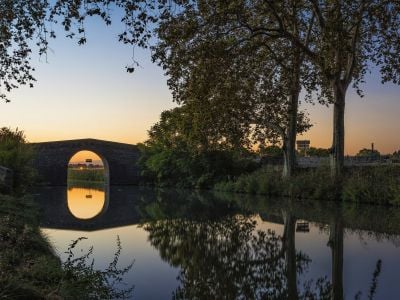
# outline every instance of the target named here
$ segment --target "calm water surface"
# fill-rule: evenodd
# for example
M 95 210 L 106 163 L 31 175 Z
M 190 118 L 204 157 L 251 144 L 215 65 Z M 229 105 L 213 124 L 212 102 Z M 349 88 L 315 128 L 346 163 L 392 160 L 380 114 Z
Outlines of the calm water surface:
M 122 250 L 119 262 L 120 267 L 125 267 L 134 261 L 133 267 L 123 278 L 127 287 L 134 285 L 133 299 L 169 299 L 173 298 L 204 299 L 314 299 L 330 298 L 341 299 L 388 299 L 400 299 L 400 210 L 371 206 L 340 205 L 328 202 L 308 204 L 280 199 L 273 200 L 242 195 L 203 193 L 184 191 L 161 191 L 131 187 L 91 188 L 68 188 L 47 188 L 36 191 L 36 198 L 42 209 L 42 230 L 48 237 L 62 259 L 66 258 L 65 252 L 71 241 L 81 237 L 88 237 L 77 247 L 84 252 L 93 246 L 96 268 L 106 268 L 113 258 L 117 247 L 117 235 L 121 240 Z

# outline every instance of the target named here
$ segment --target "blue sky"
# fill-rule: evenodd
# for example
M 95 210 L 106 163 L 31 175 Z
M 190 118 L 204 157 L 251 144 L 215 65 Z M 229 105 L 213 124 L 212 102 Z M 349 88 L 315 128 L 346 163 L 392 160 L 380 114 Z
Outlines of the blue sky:
M 35 56 L 31 59 L 37 70 L 35 74 L 38 81 L 33 89 L 23 87 L 14 91 L 10 96 L 12 103 L 1 104 L 2 126 L 18 127 L 24 130 L 30 141 L 38 141 L 68 139 L 90 137 L 134 143 L 144 140 L 150 126 L 158 120 L 161 111 L 174 106 L 161 68 L 151 63 L 149 50 L 135 49 L 135 57 L 141 64 L 132 75 L 125 72 L 125 66 L 132 62 L 132 47 L 123 45 L 117 41 L 118 26 L 107 27 L 97 21 L 91 20 L 87 25 L 88 44 L 78 47 L 75 41 L 63 37 L 59 34 L 57 40 L 52 40 L 47 58 Z

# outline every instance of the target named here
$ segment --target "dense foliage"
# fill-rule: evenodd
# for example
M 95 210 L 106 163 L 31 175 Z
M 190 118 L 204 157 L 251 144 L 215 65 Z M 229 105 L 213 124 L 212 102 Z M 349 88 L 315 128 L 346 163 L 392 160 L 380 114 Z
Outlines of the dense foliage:
M 4 127 L 0 129 L 0 165 L 8 168 L 12 170 L 14 175 L 13 185 L 15 190 L 19 192 L 23 191 L 32 184 L 35 178 L 35 172 L 32 166 L 32 161 L 34 153 L 34 149 L 27 142 L 23 132 L 17 129 L 13 130 L 9 128 Z
M 279 141 L 282 145 L 285 166 L 283 175 L 290 176 L 295 164 L 295 139 L 297 134 L 305 131 L 311 126 L 306 114 L 298 109 L 300 88 L 307 86 L 310 91 L 308 69 L 304 63 L 304 56 L 292 46 L 290 42 L 271 38 L 260 34 L 251 33 L 253 26 L 263 26 L 262 21 L 268 22 L 271 18 L 270 13 L 259 2 L 230 1 L 229 6 L 219 1 L 198 1 L 198 5 L 188 2 L 182 3 L 182 10 L 163 19 L 157 31 L 159 42 L 155 45 L 153 59 L 159 63 L 166 71 L 169 86 L 176 102 L 190 105 L 196 108 L 209 106 L 217 118 L 203 120 L 228 140 L 234 132 L 240 139 L 244 146 L 255 143 L 263 145 Z M 295 34 L 306 43 L 309 24 L 292 19 L 288 21 L 295 29 Z M 284 2 L 281 9 L 290 9 Z
M 320 148 L 310 147 L 309 149 L 305 150 L 298 151 L 298 155 L 302 156 L 319 157 L 329 157 L 331 151 L 329 150 L 331 149 Z
M 194 187 L 199 188 L 210 187 L 217 181 L 240 175 L 241 173 L 251 171 L 255 169 L 257 165 L 254 160 L 251 153 L 245 149 L 236 147 L 228 141 L 220 141 L 213 139 L 213 135 L 208 133 L 213 129 L 204 129 L 197 125 L 195 117 L 185 106 L 163 112 L 161 116 L 161 120 L 153 126 L 149 132 L 149 138 L 144 144 L 140 146 L 142 153 L 140 164 L 143 170 L 143 175 L 147 181 L 162 186 L 169 186 L 173 185 L 183 187 Z
M 273 196 L 288 196 L 300 199 L 319 200 L 339 200 L 351 202 L 400 206 L 400 168 L 395 165 L 393 166 L 383 166 L 355 167 L 345 169 L 342 182 L 338 184 L 332 181 L 330 177 L 330 173 L 327 168 L 309 169 L 298 170 L 290 180 L 286 180 L 279 177 L 279 170 L 269 167 L 265 167 L 250 174 L 246 174 L 239 177 L 235 180 L 219 182 L 215 186 L 216 190 L 241 193 L 258 194 Z

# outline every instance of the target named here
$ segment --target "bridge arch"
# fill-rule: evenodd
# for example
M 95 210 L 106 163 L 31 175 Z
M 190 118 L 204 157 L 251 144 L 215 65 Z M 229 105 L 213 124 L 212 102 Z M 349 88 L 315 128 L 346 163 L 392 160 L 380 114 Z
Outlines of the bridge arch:
M 110 183 L 110 176 L 109 165 L 107 159 L 103 155 L 99 154 L 94 151 L 90 151 L 85 149 L 86 150 L 81 150 L 77 152 L 71 156 L 68 162 L 68 166 L 72 163 L 72 159 L 78 154 L 84 151 L 87 152 L 89 152 L 89 155 L 93 156 L 100 159 L 103 165 L 104 171 L 104 181 L 105 185 L 109 185 Z M 68 177 L 67 180 L 68 182 Z
M 67 186 L 67 181 L 68 163 L 73 155 L 78 152 L 84 150 L 91 151 L 99 155 L 107 167 L 109 176 L 108 181 L 110 185 L 123 185 L 138 184 L 140 177 L 140 172 L 137 165 L 139 157 L 139 151 L 137 146 L 128 144 L 92 139 L 80 139 L 78 140 L 72 140 L 51 142 L 37 143 L 32 144 L 35 153 L 34 166 L 38 173 L 40 184 L 54 186 Z

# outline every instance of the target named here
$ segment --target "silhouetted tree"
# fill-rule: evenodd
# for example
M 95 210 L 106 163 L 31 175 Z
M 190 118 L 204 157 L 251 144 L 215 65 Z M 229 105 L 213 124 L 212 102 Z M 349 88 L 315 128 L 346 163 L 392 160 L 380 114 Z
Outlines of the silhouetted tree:
M 356 154 L 356 156 L 365 157 L 378 157 L 380 156 L 380 152 L 379 151 L 374 149 L 375 150 L 363 148 Z
M 361 96 L 360 84 L 364 81 L 364 76 L 373 65 L 379 67 L 382 75 L 382 82 L 391 81 L 398 84 L 400 77 L 399 46 L 398 21 L 400 14 L 400 6 L 398 1 L 385 0 L 367 1 L 360 0 L 356 1 L 331 0 L 321 1 L 312 0 L 304 1 L 303 12 L 302 16 L 311 19 L 315 16 L 317 20 L 313 28 L 311 42 L 308 46 L 292 33 L 287 21 L 286 11 L 282 10 L 278 1 L 268 0 L 267 2 L 275 17 L 274 25 L 269 28 L 268 32 L 272 33 L 279 32 L 282 38 L 291 40 L 294 46 L 302 50 L 315 67 L 320 79 L 321 95 L 332 101 L 334 107 L 332 157 L 332 174 L 335 178 L 339 178 L 342 172 L 344 159 L 344 115 L 347 90 L 351 83 Z
M 296 134 L 307 130 L 310 126 L 304 114 L 298 112 L 299 93 L 303 85 L 310 91 L 310 73 L 301 49 L 292 46 L 292 41 L 274 38 L 277 33 L 271 34 L 262 28 L 268 28 L 274 18 L 269 7 L 262 1 L 249 1 L 235 0 L 228 3 L 217 1 L 197 1 L 197 5 L 191 2 L 183 2 L 180 13 L 169 16 L 162 21 L 157 32 L 160 42 L 154 47 L 155 51 L 153 58 L 161 64 L 170 78 L 168 83 L 173 92 L 174 98 L 179 103 L 194 103 L 199 107 L 205 102 L 211 102 L 219 116 L 210 125 L 221 131 L 226 128 L 223 123 L 219 126 L 218 119 L 241 125 L 241 141 L 247 144 L 257 140 L 261 143 L 280 140 L 283 146 L 284 160 L 283 176 L 291 176 L 295 163 L 295 144 Z M 313 21 L 300 18 L 287 19 L 292 34 L 308 45 Z M 287 15 L 300 15 L 301 6 L 295 1 L 285 1 L 280 5 Z

